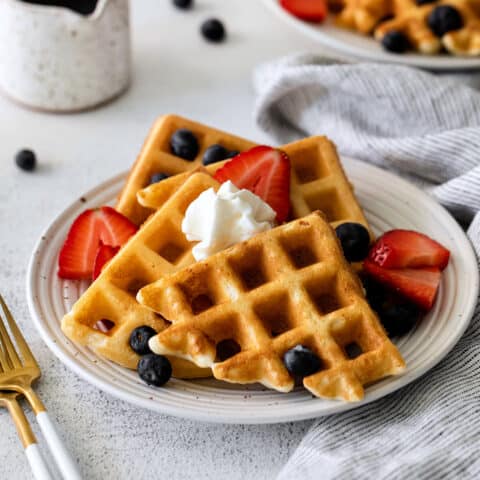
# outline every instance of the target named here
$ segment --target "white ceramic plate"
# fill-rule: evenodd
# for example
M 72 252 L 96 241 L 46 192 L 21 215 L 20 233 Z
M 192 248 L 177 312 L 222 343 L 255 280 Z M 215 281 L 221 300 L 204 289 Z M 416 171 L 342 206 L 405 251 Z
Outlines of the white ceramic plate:
M 371 37 L 365 36 L 358 33 L 334 26 L 331 17 L 321 24 L 316 24 L 303 21 L 295 17 L 281 7 L 278 0 L 264 0 L 265 4 L 284 21 L 315 40 L 322 45 L 336 50 L 340 53 L 351 55 L 367 60 L 394 63 L 436 70 L 463 70 L 480 68 L 480 57 L 462 57 L 445 54 L 433 55 L 424 55 L 412 53 L 395 54 L 385 51 L 381 45 Z
M 74 344 L 67 339 L 60 330 L 60 320 L 87 285 L 59 279 L 56 274 L 58 253 L 70 226 L 75 217 L 86 208 L 112 203 L 119 191 L 125 178 L 124 174 L 115 177 L 86 194 L 62 213 L 47 229 L 37 244 L 30 262 L 27 281 L 27 292 L 30 311 L 39 332 L 54 354 L 72 370 L 95 386 L 119 398 L 139 406 L 160 412 L 193 419 L 229 423 L 270 423 L 298 420 L 336 413 L 354 408 L 384 396 L 404 386 L 428 371 L 448 353 L 468 326 L 477 298 L 478 276 L 476 259 L 468 239 L 449 213 L 423 192 L 401 179 L 378 168 L 344 157 L 343 162 L 370 223 L 377 234 L 392 228 L 408 228 L 425 232 L 445 245 L 452 253 L 450 264 L 444 272 L 438 298 L 432 311 L 410 334 L 398 340 L 397 344 L 407 363 L 407 370 L 404 375 L 385 379 L 367 387 L 364 401 L 356 403 L 347 403 L 317 399 L 301 388 L 286 395 L 255 386 L 236 386 L 211 379 L 191 381 L 172 379 L 164 388 L 152 388 L 143 383 L 133 371 L 129 371 L 97 356 L 88 349 Z

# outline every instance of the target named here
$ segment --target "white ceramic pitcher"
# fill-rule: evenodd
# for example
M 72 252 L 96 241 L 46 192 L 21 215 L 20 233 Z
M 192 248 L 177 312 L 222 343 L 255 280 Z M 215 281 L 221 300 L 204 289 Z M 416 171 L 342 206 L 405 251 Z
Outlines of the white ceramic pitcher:
M 128 0 L 99 0 L 91 15 L 82 15 L 66 8 L 26 3 L 16 0 L 0 0 L 0 88 L 5 94 L 23 105 L 42 110 L 60 112 L 72 112 L 95 107 L 121 94 L 129 85 L 131 74 L 131 65 Z

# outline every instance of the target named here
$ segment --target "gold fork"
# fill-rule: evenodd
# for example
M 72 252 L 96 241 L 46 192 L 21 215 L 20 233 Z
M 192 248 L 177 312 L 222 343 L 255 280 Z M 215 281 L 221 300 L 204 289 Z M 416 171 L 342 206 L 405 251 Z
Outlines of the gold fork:
M 25 396 L 35 414 L 44 437 L 63 477 L 69 480 L 82 480 L 77 467 L 61 439 L 42 402 L 32 388 L 32 383 L 40 377 L 41 373 L 39 366 L 18 327 L 2 296 L 0 294 L 0 303 L 6 320 L 5 324 L 0 311 L 0 390 L 2 394 L 1 401 L 9 410 L 14 420 L 22 442 L 29 442 L 26 448 L 27 456 L 33 469 L 41 469 L 42 460 L 35 439 L 21 408 L 16 400 L 16 394 L 7 392 L 16 392 Z M 6 323 L 10 330 L 17 347 L 17 350 L 7 330 Z M 34 452 L 30 455 L 34 460 L 34 464 L 29 456 L 29 451 Z M 40 476 L 38 478 L 50 478 Z

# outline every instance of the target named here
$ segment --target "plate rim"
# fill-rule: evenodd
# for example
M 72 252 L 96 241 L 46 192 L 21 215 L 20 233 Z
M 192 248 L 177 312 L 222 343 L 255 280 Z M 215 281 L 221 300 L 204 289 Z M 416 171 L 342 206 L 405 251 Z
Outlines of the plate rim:
M 232 424 L 266 424 L 305 420 L 321 416 L 334 414 L 358 408 L 392 393 L 418 379 L 438 364 L 455 346 L 470 324 L 476 304 L 480 282 L 478 268 L 472 268 L 473 276 L 470 283 L 473 288 L 470 295 L 470 303 L 465 311 L 463 323 L 460 329 L 449 340 L 433 360 L 430 360 L 413 372 L 408 370 L 402 375 L 396 377 L 394 382 L 372 393 L 359 402 L 349 403 L 340 401 L 327 412 L 322 411 L 315 413 L 293 412 L 284 418 L 280 418 L 263 414 L 260 418 L 250 411 L 234 419 L 229 413 L 206 410 L 194 410 L 183 407 L 172 407 L 155 400 L 153 401 L 125 391 L 121 387 L 104 380 L 69 357 L 48 333 L 47 325 L 43 324 L 34 293 L 35 289 L 35 277 L 37 258 L 46 244 L 43 240 L 51 231 L 55 231 L 58 224 L 62 224 L 63 218 L 71 216 L 70 212 L 78 207 L 78 203 L 83 197 L 88 198 L 103 190 L 106 185 L 117 182 L 126 177 L 127 172 L 122 172 L 103 181 L 71 203 L 57 215 L 53 219 L 42 232 L 35 245 L 29 260 L 26 278 L 26 288 L 28 309 L 36 329 L 43 341 L 51 351 L 65 366 L 92 385 L 117 398 L 137 406 L 160 413 L 206 422 Z M 470 240 L 450 213 L 433 198 L 405 179 L 376 166 L 341 154 L 341 161 L 346 166 L 350 165 L 373 170 L 389 177 L 391 181 L 400 182 L 403 186 L 414 190 L 426 202 L 443 213 L 456 230 L 455 237 L 460 234 L 462 247 L 467 247 L 463 254 L 471 257 L 473 264 L 477 265 L 477 258 Z M 65 341 L 75 346 L 73 342 L 65 338 Z
M 355 56 L 363 60 L 377 61 L 383 63 L 391 63 L 408 66 L 417 67 L 439 71 L 467 71 L 480 68 L 480 57 L 456 56 L 448 56 L 413 54 L 395 54 L 386 52 L 382 50 L 375 52 L 369 52 L 362 47 L 333 37 L 320 29 L 314 27 L 310 24 L 295 17 L 286 11 L 279 5 L 278 0 L 263 0 L 263 3 L 282 20 L 307 36 L 315 40 L 319 43 L 327 47 L 335 49 L 339 53 Z M 338 27 L 332 26 L 332 28 L 341 31 Z M 351 34 L 356 34 L 352 30 Z

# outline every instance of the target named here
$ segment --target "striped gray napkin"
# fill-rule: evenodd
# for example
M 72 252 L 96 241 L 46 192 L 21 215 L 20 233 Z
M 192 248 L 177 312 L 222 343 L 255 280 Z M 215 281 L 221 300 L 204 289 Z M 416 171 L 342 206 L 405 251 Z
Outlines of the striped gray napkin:
M 254 85 L 258 95 L 255 113 L 258 124 L 281 144 L 307 135 L 326 134 L 336 143 L 341 153 L 384 167 L 421 184 L 464 225 L 478 255 L 480 255 L 480 93 L 471 87 L 480 86 L 480 75 L 466 74 L 461 77 L 438 76 L 406 67 L 375 64 L 338 64 L 325 59 L 302 55 L 259 66 L 254 75 Z M 279 479 L 389 479 L 480 479 L 480 308 L 478 306 L 471 325 L 452 352 L 426 376 L 395 393 L 359 409 L 317 420 L 279 475 Z

